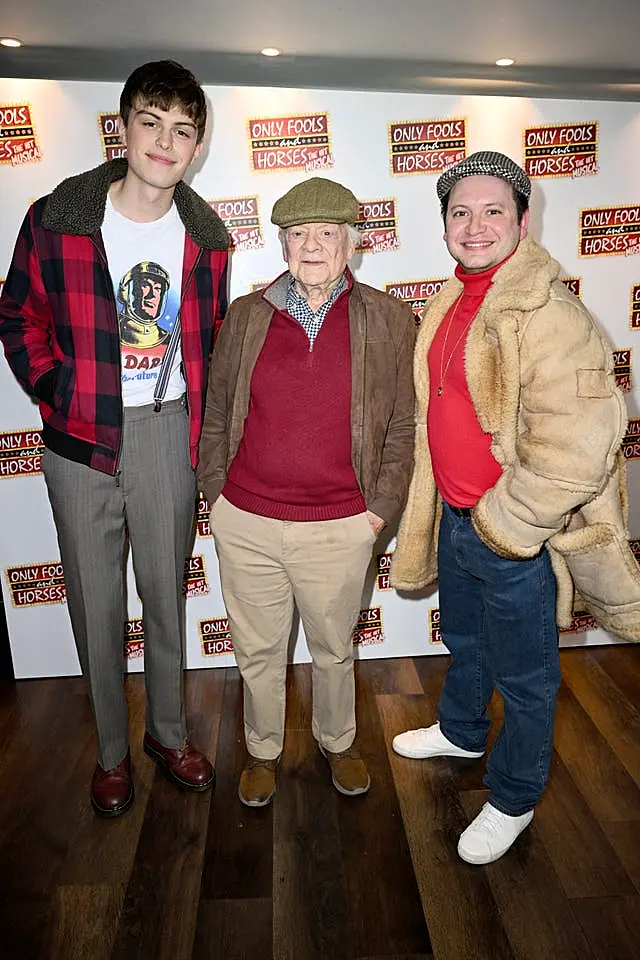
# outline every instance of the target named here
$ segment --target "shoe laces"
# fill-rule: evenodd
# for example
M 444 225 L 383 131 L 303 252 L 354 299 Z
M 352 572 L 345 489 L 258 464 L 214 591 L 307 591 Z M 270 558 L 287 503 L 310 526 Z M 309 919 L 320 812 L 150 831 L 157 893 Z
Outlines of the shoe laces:
M 360 761 L 361 757 L 356 749 L 351 747 L 338 753 L 331 753 L 327 751 L 329 758 L 335 761 L 350 760 Z
M 276 762 L 275 760 L 263 759 L 250 756 L 247 761 L 246 767 L 249 771 L 259 767 L 263 767 L 268 770 L 273 769 Z
M 476 826 L 482 827 L 495 835 L 503 830 L 505 822 L 505 815 L 499 811 L 490 804 L 486 803 L 476 820 Z

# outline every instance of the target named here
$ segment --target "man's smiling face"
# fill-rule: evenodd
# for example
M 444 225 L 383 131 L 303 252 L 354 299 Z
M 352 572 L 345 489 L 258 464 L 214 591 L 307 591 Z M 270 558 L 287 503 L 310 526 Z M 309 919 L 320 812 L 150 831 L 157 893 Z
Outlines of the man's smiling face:
M 197 126 L 179 106 L 173 106 L 168 110 L 146 104 L 136 103 L 130 113 L 127 127 L 119 117 L 119 130 L 121 139 L 127 148 L 129 174 L 145 185 L 162 189 L 172 189 L 185 173 L 189 165 L 201 152 L 202 144 L 197 142 Z
M 527 233 L 529 221 L 529 210 L 525 211 L 519 224 L 513 189 L 510 184 L 497 177 L 487 176 L 468 176 L 458 181 L 451 190 L 445 223 L 444 239 L 450 253 L 468 273 L 480 272 L 497 265 L 512 253 Z

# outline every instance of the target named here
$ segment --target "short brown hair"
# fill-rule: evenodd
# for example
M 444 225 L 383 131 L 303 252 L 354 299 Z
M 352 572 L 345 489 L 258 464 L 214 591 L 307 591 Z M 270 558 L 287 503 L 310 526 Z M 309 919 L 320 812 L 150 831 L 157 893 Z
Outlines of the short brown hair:
M 169 110 L 177 105 L 196 124 L 198 144 L 203 138 L 206 124 L 207 110 L 204 93 L 198 81 L 192 72 L 174 60 L 161 60 L 147 63 L 135 69 L 126 81 L 120 97 L 120 115 L 126 127 L 132 109 L 138 104 Z
M 514 188 L 513 185 L 509 184 L 512 191 L 516 210 L 518 226 L 521 223 L 525 212 L 529 207 L 529 199 Z M 441 205 L 441 213 L 443 221 L 446 227 L 446 219 L 450 197 L 450 191 L 442 198 Z

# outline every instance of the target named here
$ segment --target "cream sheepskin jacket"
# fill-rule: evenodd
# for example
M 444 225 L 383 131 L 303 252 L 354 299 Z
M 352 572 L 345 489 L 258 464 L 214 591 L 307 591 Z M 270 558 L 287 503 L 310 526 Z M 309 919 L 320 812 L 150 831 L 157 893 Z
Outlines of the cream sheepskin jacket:
M 574 610 L 588 610 L 603 627 L 627 639 L 640 640 L 640 571 L 628 544 L 626 478 L 620 447 L 628 419 L 623 397 L 614 380 L 612 350 L 583 305 L 557 278 L 561 268 L 543 248 L 527 237 L 496 275 L 470 330 L 465 349 L 465 365 L 470 393 L 481 428 L 492 436 L 492 453 L 504 471 L 496 484 L 483 495 L 471 513 L 474 529 L 485 544 L 499 555 L 514 559 L 534 557 L 542 547 L 549 550 L 558 585 L 557 619 L 560 626 L 569 626 Z M 416 400 L 415 466 L 407 504 L 401 521 L 391 571 L 391 583 L 399 590 L 419 590 L 437 581 L 437 538 L 442 504 L 434 482 L 426 429 L 429 388 L 427 355 L 436 330 L 464 286 L 453 277 L 429 303 L 419 332 L 414 361 Z

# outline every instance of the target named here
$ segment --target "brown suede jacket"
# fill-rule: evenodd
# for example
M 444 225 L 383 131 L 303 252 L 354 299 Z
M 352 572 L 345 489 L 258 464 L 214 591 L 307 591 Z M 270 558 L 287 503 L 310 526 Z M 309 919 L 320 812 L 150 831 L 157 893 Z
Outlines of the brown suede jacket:
M 413 462 L 414 418 L 414 393 L 412 371 L 415 325 L 411 310 L 402 302 L 369 286 L 354 282 L 349 301 L 352 385 L 351 417 L 352 463 L 368 509 L 389 523 L 398 517 L 405 503 Z M 212 356 L 198 470 L 199 487 L 212 506 L 220 493 L 240 444 L 249 407 L 251 376 L 268 331 L 274 308 L 285 309 L 287 274 L 283 274 L 267 288 L 237 299 L 232 305 L 221 328 Z

